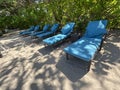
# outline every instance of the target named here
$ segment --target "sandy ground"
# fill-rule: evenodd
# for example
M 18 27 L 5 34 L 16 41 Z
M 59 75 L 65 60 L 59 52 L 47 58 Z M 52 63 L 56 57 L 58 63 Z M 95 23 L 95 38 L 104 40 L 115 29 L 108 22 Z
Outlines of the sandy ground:
M 47 47 L 45 48 L 43 44 L 40 40 L 34 41 L 32 41 L 30 37 L 23 37 L 16 34 L 9 35 L 6 37 L 0 38 L 0 49 L 3 55 L 3 58 L 0 58 L 0 90 L 119 90 L 120 88 L 120 31 L 117 31 L 117 33 L 113 31 L 110 34 L 107 38 L 103 45 L 103 46 L 102 50 L 98 53 L 93 61 L 91 66 L 91 70 L 87 73 L 84 68 L 85 67 L 85 63 L 80 60 L 70 56 L 70 60 L 66 60 L 65 54 L 63 50 L 63 48 L 70 44 L 71 43 L 64 43 L 55 49 L 50 48 L 52 47 Z

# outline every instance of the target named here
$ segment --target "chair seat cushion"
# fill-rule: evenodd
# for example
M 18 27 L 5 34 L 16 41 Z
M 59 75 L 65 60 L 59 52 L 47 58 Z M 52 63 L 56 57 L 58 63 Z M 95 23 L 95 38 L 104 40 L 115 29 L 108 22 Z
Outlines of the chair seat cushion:
M 43 42 L 49 45 L 51 45 L 57 42 L 62 40 L 68 36 L 63 34 L 59 34 L 54 36 L 43 40 Z
M 31 31 L 25 31 L 23 32 L 19 33 L 22 35 L 32 34 L 31 33 Z
M 35 36 L 40 34 L 45 32 L 43 31 L 39 31 L 41 32 L 34 32 L 29 35 L 34 36 Z
M 65 48 L 64 49 L 65 52 L 76 57 L 86 61 L 91 61 L 89 60 L 93 59 L 94 56 L 100 45 L 101 41 L 101 39 L 93 38 L 87 38 L 83 37 L 81 38 L 77 41 Z
M 54 32 L 47 32 L 37 35 L 37 37 L 41 38 L 49 35 L 53 33 Z

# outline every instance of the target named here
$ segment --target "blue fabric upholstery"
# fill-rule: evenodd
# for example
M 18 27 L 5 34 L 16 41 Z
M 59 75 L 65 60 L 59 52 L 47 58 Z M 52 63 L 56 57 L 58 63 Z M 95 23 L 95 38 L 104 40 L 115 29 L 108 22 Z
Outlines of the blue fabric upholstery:
M 69 36 L 69 35 L 73 30 L 75 23 L 71 23 L 73 22 L 66 24 L 62 29 L 61 31 L 62 33 L 48 38 L 43 40 L 44 43 L 48 45 L 51 45 L 63 40 L 64 39 Z
M 19 34 L 21 35 L 29 35 L 39 30 L 40 28 L 40 26 L 38 25 L 33 27 L 32 27 L 28 30 L 27 31 L 23 31 L 23 32 Z
M 54 33 L 55 31 L 56 33 L 57 28 L 58 30 L 59 24 L 55 24 L 51 27 L 50 31 Z
M 65 48 L 64 49 L 65 52 L 76 57 L 86 61 L 91 61 L 89 60 L 93 59 L 95 53 L 99 47 L 101 42 L 101 39 L 93 38 L 88 38 L 82 37 L 82 38 L 72 44 Z
M 26 31 L 20 34 L 21 35 L 27 35 L 31 34 L 31 31 Z
M 102 38 L 103 35 L 107 33 L 107 30 L 105 29 L 107 25 L 107 20 L 101 20 L 97 21 L 92 21 L 88 23 L 84 37 L 85 35 L 85 37 L 94 38 Z
M 49 32 L 47 32 L 40 34 L 36 35 L 36 37 L 41 38 L 45 37 L 54 33 L 55 33 L 59 26 L 59 24 L 54 24 L 51 28 Z
M 66 35 L 72 32 L 70 31 L 73 31 L 73 28 L 75 24 L 76 23 L 72 22 L 67 24 L 62 28 L 62 31 L 61 29 L 62 34 Z
M 107 20 L 100 20 L 98 21 L 93 21 L 89 22 L 87 28 L 86 27 L 86 31 L 84 35 L 84 36 L 77 41 L 65 48 L 64 49 L 65 52 L 78 58 L 86 61 L 89 61 L 93 59 L 96 52 L 100 47 L 100 46 L 102 42 L 102 38 L 105 33 L 107 33 L 107 30 L 105 29 L 107 25 Z
M 41 32 L 36 32 L 30 33 L 30 36 L 35 36 L 39 34 L 44 33 L 44 31 L 39 31 Z
M 43 30 L 39 32 L 34 32 L 30 34 L 32 36 L 36 36 L 37 35 L 45 32 L 49 29 L 50 25 L 48 24 L 46 24 L 43 28 Z
M 45 32 L 47 33 L 38 34 L 37 37 L 41 38 L 45 36 L 47 36 L 51 34 L 53 34 L 53 32 Z
M 50 25 L 48 24 L 46 24 L 43 28 L 43 32 L 45 32 L 49 29 Z
M 33 31 L 34 32 L 38 31 L 40 28 L 40 26 L 38 25 L 36 26 L 35 27 Z
M 30 32 L 34 30 L 34 26 L 31 26 L 30 28 L 26 30 L 19 33 L 21 35 L 25 33 L 26 33 Z
M 57 42 L 62 40 L 63 39 L 67 37 L 68 36 L 63 34 L 59 34 L 54 36 L 43 40 L 43 42 L 49 44 L 47 45 L 51 45 Z

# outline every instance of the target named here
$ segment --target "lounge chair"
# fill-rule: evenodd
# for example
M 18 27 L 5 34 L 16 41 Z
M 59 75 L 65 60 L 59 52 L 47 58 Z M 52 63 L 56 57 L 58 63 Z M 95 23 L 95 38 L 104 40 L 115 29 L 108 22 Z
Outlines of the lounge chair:
M 91 63 L 91 61 L 94 57 L 97 51 L 100 51 L 101 49 L 102 44 L 104 39 L 103 38 L 106 33 L 107 35 L 107 30 L 105 29 L 107 25 L 107 20 L 100 20 L 98 21 L 93 21 L 89 22 L 87 26 L 86 31 L 82 38 L 81 38 L 67 47 L 65 48 L 64 49 L 65 53 L 66 51 L 66 56 L 67 60 L 69 59 L 68 55 L 71 55 L 80 59 L 84 61 L 88 62 L 89 66 L 88 64 L 87 70 L 89 71 Z
M 30 34 L 30 36 L 34 36 L 33 37 L 42 33 L 48 32 L 46 31 L 48 30 L 50 26 L 51 25 L 47 24 L 43 27 L 43 30 L 38 32 L 34 32 Z
M 36 35 L 36 37 L 40 38 L 44 38 L 49 36 L 55 34 L 55 33 L 57 30 L 59 26 L 59 24 L 54 24 L 50 29 L 50 31 Z
M 37 26 L 33 26 L 28 29 L 28 30 L 21 32 L 20 31 L 20 35 L 29 35 L 34 32 L 37 32 L 40 28 L 40 26 L 38 24 Z
M 61 29 L 61 34 L 58 34 L 56 35 L 43 40 L 44 44 L 49 45 L 54 45 L 64 40 L 68 37 L 69 37 L 71 33 L 73 30 L 75 24 L 76 23 L 72 22 L 67 24 Z
M 34 26 L 31 26 L 30 28 L 24 31 L 21 31 L 19 34 L 21 35 L 27 32 L 30 32 L 34 30 Z

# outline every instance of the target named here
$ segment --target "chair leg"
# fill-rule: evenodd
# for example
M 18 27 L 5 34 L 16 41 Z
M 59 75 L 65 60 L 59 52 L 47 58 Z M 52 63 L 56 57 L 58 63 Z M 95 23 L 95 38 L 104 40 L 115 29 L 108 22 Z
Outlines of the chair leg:
M 0 58 L 2 58 L 2 55 L 0 51 Z
M 69 56 L 67 52 L 66 55 L 66 59 L 69 60 Z
M 87 71 L 90 71 L 91 63 L 91 59 L 88 63 Z
M 101 51 L 101 49 L 104 41 L 103 39 L 98 50 L 99 51 Z
M 44 47 L 47 48 L 48 45 L 44 43 Z M 52 48 L 51 45 L 50 47 Z

